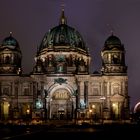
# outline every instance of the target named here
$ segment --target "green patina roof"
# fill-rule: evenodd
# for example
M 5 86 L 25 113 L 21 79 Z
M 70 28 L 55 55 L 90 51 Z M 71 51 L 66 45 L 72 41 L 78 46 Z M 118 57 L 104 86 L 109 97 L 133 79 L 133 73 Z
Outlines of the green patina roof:
M 2 42 L 1 45 L 2 49 L 4 46 L 10 49 L 15 49 L 20 50 L 19 44 L 17 40 L 13 37 L 12 37 L 11 33 L 10 36 L 5 38 Z
M 87 47 L 86 49 L 85 44 L 80 33 L 73 28 L 65 24 L 60 24 L 60 25 L 53 28 L 47 33 L 45 35 L 40 45 L 39 50 L 40 51 L 45 48 L 46 48 L 51 45 L 52 46 L 73 46 L 87 51 Z
M 64 9 L 62 9 L 62 11 L 60 19 L 60 24 L 57 26 L 49 30 L 49 32 L 47 32 L 43 38 L 39 47 L 39 52 L 43 50 L 43 49 L 48 47 L 51 46 L 69 46 L 81 49 L 87 52 L 87 47 L 86 49 L 85 44 L 82 37 L 78 31 L 71 27 L 67 25 L 67 20 L 64 13 Z
M 113 34 L 107 38 L 104 45 L 104 50 L 124 50 L 124 46 L 122 44 L 120 39 L 116 36 L 114 36 Z
M 109 36 L 107 40 L 105 42 L 106 45 L 121 45 L 121 42 L 119 38 L 113 35 L 112 35 L 110 36 Z

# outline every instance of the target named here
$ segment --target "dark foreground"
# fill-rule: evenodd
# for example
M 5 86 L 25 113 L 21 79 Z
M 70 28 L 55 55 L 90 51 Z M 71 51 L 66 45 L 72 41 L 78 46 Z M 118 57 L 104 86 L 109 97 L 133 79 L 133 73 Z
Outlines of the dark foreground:
M 47 140 L 48 139 L 62 139 L 60 140 L 67 139 L 65 140 L 70 139 L 75 140 L 73 139 L 84 140 L 95 140 L 102 139 L 102 138 L 110 140 L 115 139 L 123 139 L 121 138 L 127 139 L 134 138 L 132 139 L 138 138 L 139 140 L 140 130 L 140 125 L 138 124 L 125 124 L 121 125 L 115 124 L 112 124 L 108 125 L 97 125 L 87 126 L 69 125 L 61 126 L 49 125 L 51 126 L 44 125 L 40 125 L 18 126 L 10 125 L 5 126 L 1 126 L 0 131 L 0 139 L 2 140 L 6 139 L 13 140 L 20 140 L 43 139 Z

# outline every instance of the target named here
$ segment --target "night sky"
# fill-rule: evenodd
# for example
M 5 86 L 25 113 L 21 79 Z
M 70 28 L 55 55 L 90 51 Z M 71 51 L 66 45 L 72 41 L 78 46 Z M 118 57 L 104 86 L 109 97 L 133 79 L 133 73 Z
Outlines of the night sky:
M 100 52 L 102 49 L 105 41 L 111 34 L 112 29 L 114 34 L 119 37 L 126 50 L 126 64 L 128 67 L 128 76 L 129 80 L 128 89 L 130 100 L 131 108 L 140 100 L 140 54 L 139 56 L 140 50 L 140 0 L 65 0 L 65 14 L 67 18 L 67 24 L 72 27 L 76 28 L 82 36 L 85 42 L 87 47 L 89 48 L 91 57 L 92 57 L 91 72 L 97 70 L 99 71 L 101 67 L 101 61 Z M 32 71 L 34 64 L 34 58 L 36 54 L 37 48 L 41 41 L 44 35 L 49 29 L 54 27 L 58 25 L 61 12 L 61 6 L 63 2 L 62 0 L 0 0 L 0 41 L 2 41 L 5 37 L 9 36 L 9 32 L 13 32 L 13 37 L 16 38 L 19 43 L 22 52 L 23 60 L 22 58 L 23 73 L 29 73 Z

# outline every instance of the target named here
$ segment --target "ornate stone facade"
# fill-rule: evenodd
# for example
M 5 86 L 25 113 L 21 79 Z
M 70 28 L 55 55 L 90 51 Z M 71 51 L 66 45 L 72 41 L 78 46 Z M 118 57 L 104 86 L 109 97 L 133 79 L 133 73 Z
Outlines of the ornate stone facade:
M 60 24 L 50 30 L 45 34 L 39 47 L 35 59 L 36 63 L 31 73 L 27 75 L 23 74 L 22 73 L 21 61 L 22 57 L 18 42 L 11 35 L 2 41 L 0 48 L 0 120 L 13 119 L 25 119 L 29 118 L 48 119 L 56 119 L 60 120 L 67 119 L 71 120 L 76 119 L 90 119 L 97 121 L 102 119 L 109 120 L 124 120 L 129 119 L 129 107 L 128 84 L 127 67 L 125 64 L 125 50 L 119 38 L 112 34 L 105 42 L 104 46 L 101 52 L 102 65 L 101 72 L 95 72 L 92 74 L 89 72 L 91 57 L 80 33 L 73 28 L 67 25 L 66 18 L 64 14 L 64 10 L 62 10 L 62 14 L 60 20 Z

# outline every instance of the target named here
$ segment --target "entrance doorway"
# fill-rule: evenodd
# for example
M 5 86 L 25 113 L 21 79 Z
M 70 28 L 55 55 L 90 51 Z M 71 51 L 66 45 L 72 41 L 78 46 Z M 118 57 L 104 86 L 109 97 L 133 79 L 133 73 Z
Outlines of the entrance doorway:
M 65 118 L 65 111 L 63 110 L 58 110 L 59 120 L 64 120 Z
M 57 90 L 54 92 L 50 102 L 50 119 L 64 120 L 68 119 L 72 119 L 73 109 L 73 104 L 72 99 L 69 93 L 66 89 L 60 89 L 58 90 Z

